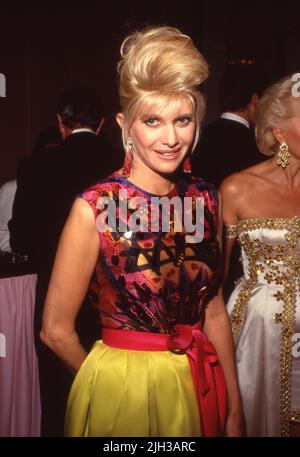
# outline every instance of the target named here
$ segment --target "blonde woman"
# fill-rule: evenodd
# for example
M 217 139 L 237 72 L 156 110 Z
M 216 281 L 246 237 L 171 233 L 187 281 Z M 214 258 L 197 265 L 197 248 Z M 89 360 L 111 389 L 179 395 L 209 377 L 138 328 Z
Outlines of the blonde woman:
M 190 178 L 190 154 L 198 138 L 200 122 L 204 113 L 204 102 L 198 87 L 208 76 L 207 64 L 188 36 L 171 27 L 156 27 L 132 34 L 122 43 L 119 67 L 119 91 L 122 110 L 117 116 L 126 150 L 124 168 L 86 191 L 75 202 L 60 242 L 47 298 L 41 337 L 70 368 L 76 376 L 69 398 L 66 419 L 66 434 L 70 436 L 213 436 L 222 435 L 239 436 L 242 432 L 242 411 L 237 383 L 229 318 L 220 291 L 219 203 L 217 191 L 203 180 Z M 204 204 L 204 238 L 191 241 L 185 226 L 180 230 L 175 229 L 175 211 L 166 210 L 170 218 L 169 230 L 163 229 L 163 208 L 153 208 L 152 203 L 162 195 L 168 203 L 174 196 L 182 205 L 186 198 L 202 197 Z M 75 318 L 94 272 L 92 287 L 103 327 L 103 340 L 96 343 L 87 356 L 74 329 Z M 187 212 L 196 219 L 196 208 L 192 203 Z M 113 206 L 113 212 L 104 212 L 103 201 Z M 141 228 L 135 231 L 135 223 Z
M 228 305 L 235 337 L 238 374 L 246 420 L 248 436 L 286 436 L 299 433 L 300 413 L 300 360 L 299 356 L 300 322 L 299 272 L 300 262 L 300 98 L 294 96 L 295 83 L 290 75 L 266 90 L 259 102 L 256 111 L 256 136 L 260 151 L 271 157 L 262 163 L 230 176 L 222 183 L 221 190 L 224 206 L 224 221 L 227 225 L 226 257 L 228 264 L 232 247 L 237 238 L 241 246 L 244 275 L 231 295 Z

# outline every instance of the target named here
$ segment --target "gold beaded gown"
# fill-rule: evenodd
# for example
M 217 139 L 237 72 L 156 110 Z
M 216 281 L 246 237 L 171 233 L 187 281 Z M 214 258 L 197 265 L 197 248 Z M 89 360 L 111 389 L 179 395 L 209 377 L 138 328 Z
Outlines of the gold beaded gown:
M 290 436 L 293 430 L 299 428 L 300 418 L 300 257 L 300 216 L 286 218 L 263 218 L 243 220 L 236 225 L 227 225 L 226 236 L 230 238 L 237 237 L 241 246 L 244 275 L 238 282 L 228 301 L 228 310 L 231 318 L 236 347 L 236 354 L 238 375 L 246 420 L 248 436 Z

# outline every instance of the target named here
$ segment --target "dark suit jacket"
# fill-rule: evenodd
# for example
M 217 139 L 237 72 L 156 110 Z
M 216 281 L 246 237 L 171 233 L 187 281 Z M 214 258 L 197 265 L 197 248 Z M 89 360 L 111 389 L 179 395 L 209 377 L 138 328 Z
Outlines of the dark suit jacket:
M 253 130 L 238 122 L 226 119 L 219 118 L 214 122 L 205 127 L 202 133 L 199 144 L 197 146 L 192 158 L 192 167 L 193 175 L 201 177 L 219 187 L 223 179 L 229 175 L 262 161 L 264 157 L 259 151 L 256 145 Z
M 9 226 L 11 235 L 10 240 L 12 249 L 17 252 L 29 254 L 35 265 L 37 272 L 51 267 L 60 235 L 67 218 L 76 195 L 95 182 L 105 177 L 121 166 L 122 157 L 110 148 L 102 136 L 87 132 L 79 132 L 68 136 L 61 146 L 48 149 L 38 154 L 27 157 L 20 161 L 17 178 L 17 190 L 13 208 L 13 215 Z

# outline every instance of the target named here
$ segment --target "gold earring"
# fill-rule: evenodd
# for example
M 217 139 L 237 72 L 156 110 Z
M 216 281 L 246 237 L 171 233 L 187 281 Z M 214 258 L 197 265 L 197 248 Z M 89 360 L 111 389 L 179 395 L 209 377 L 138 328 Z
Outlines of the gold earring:
M 289 163 L 290 152 L 289 151 L 288 146 L 286 143 L 282 143 L 279 148 L 277 164 L 283 168 L 285 168 Z

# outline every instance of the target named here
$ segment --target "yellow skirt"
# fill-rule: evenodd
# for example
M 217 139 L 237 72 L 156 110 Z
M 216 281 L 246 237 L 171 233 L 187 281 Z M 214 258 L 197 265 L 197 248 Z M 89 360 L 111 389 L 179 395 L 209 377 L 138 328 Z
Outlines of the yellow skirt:
M 65 423 L 65 436 L 131 437 L 145 436 L 161 437 L 195 437 L 201 435 L 199 413 L 189 362 L 186 354 L 175 354 L 169 351 L 141 351 L 113 348 L 106 345 L 101 341 L 97 341 L 78 372 L 71 389 L 68 401 Z

